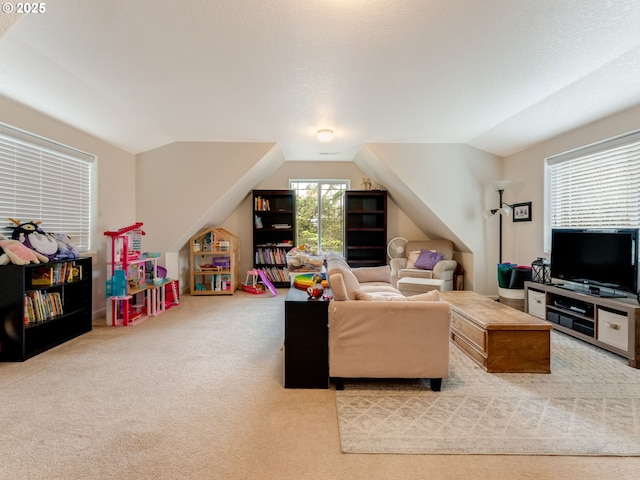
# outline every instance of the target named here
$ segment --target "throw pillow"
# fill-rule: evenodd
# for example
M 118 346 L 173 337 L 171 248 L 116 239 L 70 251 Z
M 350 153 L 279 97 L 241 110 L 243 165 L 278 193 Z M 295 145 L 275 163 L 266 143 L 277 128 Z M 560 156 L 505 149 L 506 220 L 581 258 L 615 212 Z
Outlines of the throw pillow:
M 420 254 L 420 255 L 415 263 L 415 268 L 427 270 L 432 270 L 437 263 L 443 259 L 443 255 L 432 251 L 423 249 Z
M 383 266 L 369 267 L 365 267 L 355 268 L 351 270 L 360 283 L 377 282 L 383 282 L 391 284 L 391 273 L 390 268 L 387 264 Z
M 431 290 L 431 291 L 424 293 L 407 297 L 407 301 L 440 301 L 440 296 L 438 290 Z
M 407 301 L 407 297 L 400 294 L 391 293 L 385 294 L 381 293 L 377 294 L 371 294 L 360 291 L 356 292 L 356 300 L 373 301 Z
M 415 268 L 415 263 L 418 258 L 420 255 L 421 251 L 417 250 L 419 251 L 412 251 L 408 253 L 406 268 L 409 269 Z

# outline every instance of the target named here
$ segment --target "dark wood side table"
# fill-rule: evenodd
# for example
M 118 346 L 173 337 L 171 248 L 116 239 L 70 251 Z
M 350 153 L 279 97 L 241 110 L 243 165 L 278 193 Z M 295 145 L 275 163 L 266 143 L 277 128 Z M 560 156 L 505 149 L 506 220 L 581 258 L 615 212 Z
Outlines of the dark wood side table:
M 328 301 L 321 300 L 310 300 L 306 292 L 292 287 L 285 298 L 284 353 L 284 388 L 328 388 L 329 384 L 328 359 Z

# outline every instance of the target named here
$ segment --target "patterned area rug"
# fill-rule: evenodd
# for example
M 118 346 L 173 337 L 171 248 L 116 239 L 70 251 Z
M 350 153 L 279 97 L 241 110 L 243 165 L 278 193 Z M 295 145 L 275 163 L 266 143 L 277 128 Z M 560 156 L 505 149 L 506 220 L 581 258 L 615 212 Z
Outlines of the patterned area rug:
M 443 380 L 442 392 L 431 392 L 428 380 L 355 380 L 345 382 L 345 391 L 336 391 L 336 399 L 342 451 L 346 453 L 445 454 L 578 455 L 640 456 L 640 370 L 627 366 L 626 360 L 563 334 L 553 331 L 551 337 L 552 374 L 491 374 L 484 372 L 452 343 L 450 362 L 450 377 Z

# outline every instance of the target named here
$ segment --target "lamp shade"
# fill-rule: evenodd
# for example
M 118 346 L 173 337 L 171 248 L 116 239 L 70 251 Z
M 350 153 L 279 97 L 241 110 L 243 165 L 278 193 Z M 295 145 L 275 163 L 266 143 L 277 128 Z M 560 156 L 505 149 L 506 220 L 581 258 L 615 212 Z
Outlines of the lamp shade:
M 501 206 L 503 207 L 499 209 L 499 213 L 504 216 L 508 216 L 511 212 L 512 211 L 512 207 L 510 205 L 504 204 L 504 206 Z
M 498 210 L 493 209 L 491 210 L 486 210 L 482 212 L 483 216 L 485 219 L 486 220 L 490 219 L 496 212 Z
M 493 186 L 495 187 L 497 191 L 504 191 L 508 185 L 512 183 L 512 181 L 510 180 L 498 180 L 493 182 Z

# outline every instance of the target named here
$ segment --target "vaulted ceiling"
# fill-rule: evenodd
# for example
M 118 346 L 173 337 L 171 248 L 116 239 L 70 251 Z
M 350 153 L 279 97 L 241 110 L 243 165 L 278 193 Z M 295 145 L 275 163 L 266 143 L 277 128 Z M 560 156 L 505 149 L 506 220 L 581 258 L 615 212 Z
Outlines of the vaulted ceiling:
M 633 0 L 184 0 L 58 0 L 44 3 L 46 12 L 11 16 L 5 13 L 0 28 L 0 93 L 135 154 L 176 141 L 239 141 L 279 143 L 287 160 L 352 160 L 363 144 L 393 142 L 416 143 L 463 143 L 505 157 L 553 136 L 640 103 L 640 2 Z M 313 136 L 320 127 L 335 130 L 335 141 L 323 145 Z

